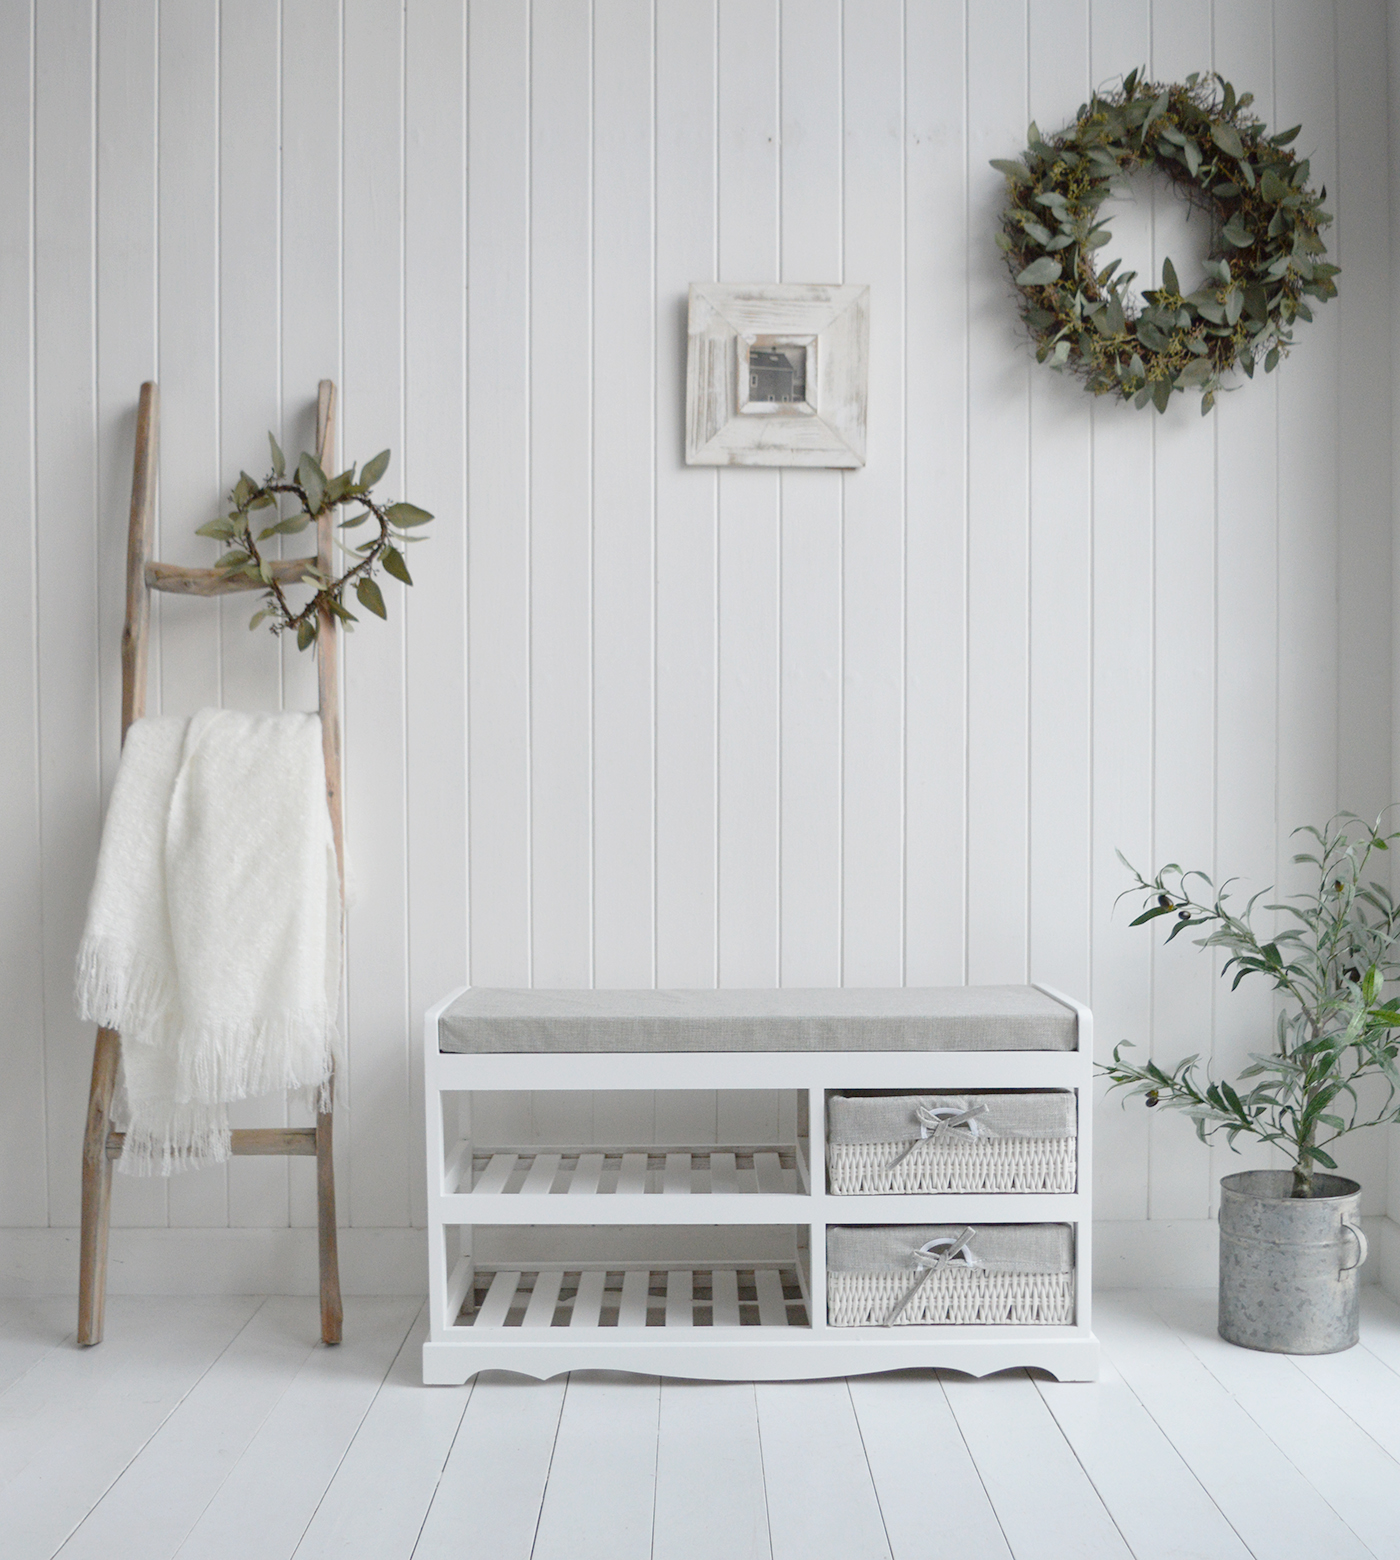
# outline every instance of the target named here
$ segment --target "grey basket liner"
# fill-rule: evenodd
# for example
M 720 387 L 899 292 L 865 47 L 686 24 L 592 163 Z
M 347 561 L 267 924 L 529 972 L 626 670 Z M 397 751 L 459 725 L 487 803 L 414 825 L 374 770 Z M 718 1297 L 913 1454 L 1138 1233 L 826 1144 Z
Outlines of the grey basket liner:
M 1069 1224 L 1025 1224 L 1021 1225 L 973 1225 L 974 1233 L 966 1245 L 985 1269 L 994 1272 L 1021 1273 L 1069 1273 L 1073 1266 L 1073 1230 Z M 827 1264 L 830 1272 L 865 1272 L 915 1269 L 912 1253 L 933 1239 L 957 1237 L 966 1227 L 965 1223 L 931 1226 L 830 1226 L 827 1233 Z
M 975 1120 L 989 1135 L 1000 1138 L 1049 1139 L 1074 1137 L 1076 1126 L 1074 1091 L 1052 1091 L 1017 1093 L 976 1093 L 965 1091 L 946 1091 L 927 1094 L 898 1093 L 873 1096 L 831 1095 L 828 1100 L 828 1143 L 878 1143 L 917 1140 L 921 1137 L 917 1106 L 964 1099 L 968 1106 L 985 1103 L 987 1110 Z M 965 1144 L 978 1140 L 963 1128 L 942 1134 L 944 1141 Z
M 1078 1043 L 1075 1011 L 1029 986 L 921 988 L 784 988 L 772 990 L 539 990 L 472 988 L 452 1003 L 439 1020 L 439 1046 L 446 1053 L 503 1053 L 951 1051 L 1073 1051 Z

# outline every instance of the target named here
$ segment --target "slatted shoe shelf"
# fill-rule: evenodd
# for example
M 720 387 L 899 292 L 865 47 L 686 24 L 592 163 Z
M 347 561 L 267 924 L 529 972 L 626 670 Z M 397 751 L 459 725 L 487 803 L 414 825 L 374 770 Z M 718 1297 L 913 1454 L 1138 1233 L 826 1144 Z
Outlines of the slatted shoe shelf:
M 940 1365 L 978 1375 L 1014 1366 L 1039 1366 L 1062 1380 L 1095 1379 L 1099 1350 L 1090 1326 L 1090 1130 L 1091 1038 L 1089 1010 L 1057 993 L 1029 987 L 878 990 L 655 992 L 458 990 L 428 1012 L 425 1031 L 431 1331 L 422 1356 L 426 1384 L 460 1384 L 483 1369 L 504 1369 L 541 1379 L 575 1368 L 605 1368 L 700 1379 L 798 1379 Z M 828 1101 L 864 1091 L 935 1092 L 1070 1091 L 1078 1116 L 1070 1190 L 836 1193 L 827 1174 Z M 1072 1258 L 1066 1320 L 988 1325 L 844 1325 L 828 1316 L 828 1232 L 843 1226 L 975 1226 L 1053 1224 L 1065 1232 Z M 494 1119 L 481 1100 L 496 1091 L 736 1090 L 774 1090 L 784 1097 L 782 1141 L 736 1144 L 505 1144 L 478 1139 L 472 1123 Z

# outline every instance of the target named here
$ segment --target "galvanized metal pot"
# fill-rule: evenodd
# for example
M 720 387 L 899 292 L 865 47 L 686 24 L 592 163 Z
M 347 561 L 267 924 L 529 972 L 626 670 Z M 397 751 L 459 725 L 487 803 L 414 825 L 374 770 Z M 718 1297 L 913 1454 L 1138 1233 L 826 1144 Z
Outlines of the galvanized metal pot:
M 1292 1173 L 1283 1171 L 1244 1171 L 1221 1178 L 1218 1333 L 1227 1341 L 1253 1349 L 1292 1354 L 1317 1354 L 1343 1351 L 1358 1342 L 1359 1269 L 1368 1251 L 1358 1218 L 1359 1183 L 1340 1176 L 1317 1174 L 1313 1198 L 1291 1198 Z

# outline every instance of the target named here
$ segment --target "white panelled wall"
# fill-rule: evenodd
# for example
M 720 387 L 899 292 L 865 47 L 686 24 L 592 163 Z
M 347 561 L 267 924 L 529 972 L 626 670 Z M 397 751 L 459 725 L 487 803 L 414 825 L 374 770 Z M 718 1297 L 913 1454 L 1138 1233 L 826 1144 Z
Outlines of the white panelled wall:
M 0 622 L 0 1288 L 62 1290 L 75 1278 L 79 1153 L 92 1035 L 71 1016 L 71 966 L 118 749 L 121 574 L 137 386 L 154 376 L 163 390 L 159 550 L 174 562 L 210 561 L 194 533 L 244 466 L 259 472 L 270 427 L 294 450 L 310 442 L 317 379 L 340 382 L 346 459 L 394 449 L 388 487 L 437 513 L 409 591 L 388 581 L 389 622 L 364 625 L 345 650 L 346 805 L 353 884 L 338 1144 L 346 1287 L 364 1292 L 422 1287 L 421 1012 L 454 984 L 743 986 L 1048 981 L 1092 1002 L 1104 1055 L 1125 1036 L 1167 1062 L 1198 1051 L 1231 1068 L 1267 1036 L 1269 993 L 1226 990 L 1203 955 L 1129 928 L 1117 849 L 1144 868 L 1172 859 L 1263 886 L 1287 871 L 1290 826 L 1391 800 L 1390 158 L 1385 0 L 392 0 L 11 0 L 0 8 L 0 432 L 6 595 Z M 986 163 L 1070 118 L 1091 89 L 1142 63 L 1160 80 L 1218 68 L 1279 128 L 1296 123 L 1335 212 L 1341 291 L 1284 366 L 1200 415 L 1184 400 L 1163 417 L 1091 400 L 1031 362 L 991 237 L 1002 184 Z M 869 282 L 872 292 L 869 464 L 860 472 L 688 469 L 681 463 L 686 284 L 701 280 Z M 116 1179 L 113 1287 L 266 1290 L 310 1287 L 315 1259 L 310 1163 L 248 1160 L 171 1182 Z M 1105 1102 L 1096 1125 L 1102 1280 L 1209 1283 L 1214 1182 L 1241 1162 L 1198 1144 L 1186 1122 Z M 154 631 L 153 707 L 307 707 L 315 695 L 309 659 L 245 627 L 245 607 L 163 599 Z M 763 1130 L 774 1108 L 764 1097 L 564 1096 L 505 1101 L 496 1126 L 517 1138 L 729 1140 Z M 1181 233 L 1181 208 L 1161 196 L 1123 214 L 1122 242 L 1154 268 Z M 1345 1154 L 1373 1216 L 1385 1212 L 1387 1146 L 1378 1136 Z

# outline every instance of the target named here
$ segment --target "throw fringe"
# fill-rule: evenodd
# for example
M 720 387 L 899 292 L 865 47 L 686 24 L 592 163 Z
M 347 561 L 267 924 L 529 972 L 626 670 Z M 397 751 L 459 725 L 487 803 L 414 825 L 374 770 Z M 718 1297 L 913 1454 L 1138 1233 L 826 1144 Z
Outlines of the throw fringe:
M 122 1033 L 153 1030 L 178 1001 L 176 989 L 165 968 L 134 948 L 106 935 L 87 935 L 80 944 L 75 974 L 75 1001 L 78 1017 Z

